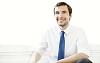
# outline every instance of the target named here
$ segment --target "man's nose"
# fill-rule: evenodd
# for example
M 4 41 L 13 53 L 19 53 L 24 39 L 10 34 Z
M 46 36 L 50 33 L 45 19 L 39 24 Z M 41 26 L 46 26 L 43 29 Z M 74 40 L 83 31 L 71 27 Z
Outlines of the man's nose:
M 59 17 L 63 17 L 63 14 L 61 13 L 60 12 Z

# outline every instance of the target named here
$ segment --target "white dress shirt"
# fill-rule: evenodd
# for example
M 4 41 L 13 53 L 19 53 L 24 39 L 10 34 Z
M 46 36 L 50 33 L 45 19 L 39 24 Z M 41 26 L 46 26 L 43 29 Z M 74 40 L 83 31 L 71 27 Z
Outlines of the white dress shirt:
M 64 35 L 65 39 L 65 58 L 72 55 L 76 53 L 83 53 L 89 55 L 90 55 L 88 44 L 88 42 L 85 34 L 84 31 L 80 28 L 73 26 L 69 25 L 64 31 L 65 33 Z M 54 27 L 49 29 L 48 29 L 45 34 L 44 34 L 42 38 L 43 38 L 42 41 L 41 45 L 37 51 L 39 53 L 41 54 L 39 55 L 44 55 L 42 54 L 47 53 L 46 55 L 48 56 L 45 56 L 49 58 L 48 62 L 49 60 L 49 63 L 55 63 L 57 60 L 59 47 L 60 35 L 61 29 L 57 26 Z

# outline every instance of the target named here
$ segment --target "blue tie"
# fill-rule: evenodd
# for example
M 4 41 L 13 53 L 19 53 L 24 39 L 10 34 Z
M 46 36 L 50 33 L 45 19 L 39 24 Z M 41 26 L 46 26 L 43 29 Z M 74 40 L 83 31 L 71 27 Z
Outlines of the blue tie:
M 65 44 L 64 33 L 64 31 L 61 31 L 60 40 L 59 47 L 58 56 L 58 60 L 65 58 L 64 57 Z

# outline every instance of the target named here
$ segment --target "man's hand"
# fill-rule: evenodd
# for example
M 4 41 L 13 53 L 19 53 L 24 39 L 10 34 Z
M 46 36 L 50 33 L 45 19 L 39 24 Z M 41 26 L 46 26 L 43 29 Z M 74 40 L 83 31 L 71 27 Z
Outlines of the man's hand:
M 40 60 L 41 57 L 39 53 L 37 52 L 35 53 L 33 53 L 32 57 L 29 63 L 35 63 Z

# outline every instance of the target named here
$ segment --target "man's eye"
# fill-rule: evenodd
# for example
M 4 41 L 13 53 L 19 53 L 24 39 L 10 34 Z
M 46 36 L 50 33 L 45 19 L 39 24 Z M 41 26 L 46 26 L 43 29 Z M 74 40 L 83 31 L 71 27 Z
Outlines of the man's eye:
M 56 13 L 55 11 L 55 14 L 59 14 L 58 10 Z
M 61 12 L 64 13 L 66 13 L 66 11 Z

